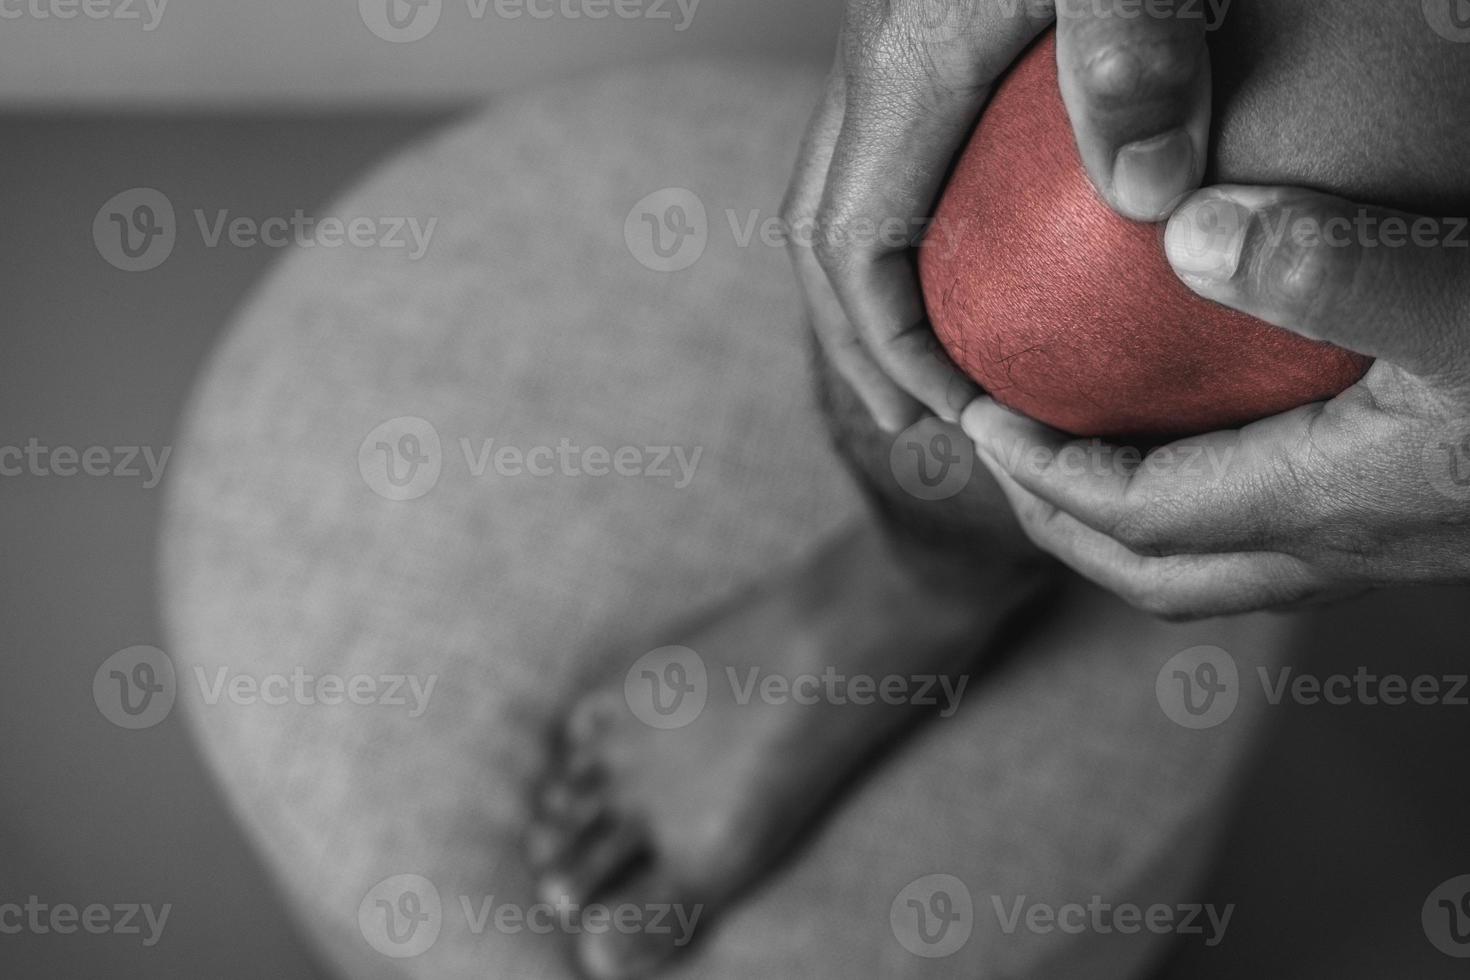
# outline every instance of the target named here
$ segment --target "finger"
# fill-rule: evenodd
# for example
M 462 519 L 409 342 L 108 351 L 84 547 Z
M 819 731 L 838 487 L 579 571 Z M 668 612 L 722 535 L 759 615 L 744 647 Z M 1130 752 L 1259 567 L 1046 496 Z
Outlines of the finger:
M 1076 132 L 1079 151 L 1089 176 L 1104 199 L 1125 217 L 1147 222 L 1162 221 L 1185 195 L 1199 186 L 1207 163 L 1211 113 L 1211 75 L 1203 4 L 1166 0 L 1131 18 L 1100 10 L 1095 3 L 1063 0 L 1058 3 L 1058 65 L 1061 93 Z
M 1116 541 L 1091 528 L 1026 490 L 992 461 L 982 456 L 1003 490 L 1030 540 L 1079 574 L 1115 594 L 1134 607 L 1169 620 L 1188 620 L 1277 608 L 1299 602 L 1327 588 L 1324 578 L 1298 559 L 1274 553 L 1234 553 L 1219 555 L 1186 555 L 1157 558 L 1137 555 Z
M 808 229 L 813 229 L 834 147 L 840 129 L 844 106 L 844 79 L 840 53 L 821 101 L 803 141 L 794 177 L 782 208 L 793 263 L 803 297 L 805 311 L 822 351 L 838 374 L 851 386 L 879 426 L 890 432 L 900 432 L 924 415 L 923 406 L 894 382 L 868 354 L 813 253 Z
M 981 399 L 966 410 L 962 423 L 980 455 L 1032 495 L 1140 556 L 1165 556 L 1253 551 L 1295 552 L 1316 528 L 1352 506 L 1344 488 L 1356 482 L 1343 474 L 1342 460 L 1353 458 L 1378 426 L 1360 406 L 1326 412 L 1322 405 L 1310 406 L 1255 423 L 1242 429 L 1192 437 L 1152 449 L 1148 453 L 1095 440 L 1077 440 Z
M 1465 325 L 1470 314 L 1470 249 L 1463 222 L 1417 217 L 1299 189 L 1223 186 L 1203 190 L 1188 200 L 1171 219 L 1164 239 L 1170 262 L 1183 281 L 1199 294 L 1293 332 L 1388 361 L 1422 377 L 1465 370 Z
M 818 217 L 817 255 L 842 305 L 875 361 L 902 387 L 946 420 L 956 421 L 963 406 L 979 392 L 977 386 L 954 365 L 935 338 L 925 312 L 912 249 L 937 198 L 956 152 L 970 131 L 995 79 L 1049 23 L 1049 16 L 1034 16 L 1029 4 L 953 3 L 931 0 L 896 3 L 862 0 L 851 5 L 844 35 L 845 109 Z M 943 13 L 933 20 L 915 15 L 916 10 Z

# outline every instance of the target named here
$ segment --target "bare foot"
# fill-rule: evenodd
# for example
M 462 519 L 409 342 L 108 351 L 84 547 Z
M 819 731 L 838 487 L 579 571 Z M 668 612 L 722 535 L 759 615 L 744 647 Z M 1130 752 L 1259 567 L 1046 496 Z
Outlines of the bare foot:
M 987 572 L 920 553 L 908 555 L 873 527 L 841 537 L 805 565 L 746 594 L 704 623 L 670 637 L 690 650 L 667 678 L 691 691 L 703 666 L 703 708 L 695 701 L 661 719 L 653 708 L 666 672 L 617 679 L 581 698 L 569 714 L 550 770 L 538 789 L 526 846 L 545 901 L 565 907 L 594 907 L 574 923 L 576 960 L 586 975 L 602 980 L 642 976 L 687 948 L 693 934 L 767 871 L 869 758 L 925 714 L 949 716 L 959 705 L 970 668 L 1010 613 L 1039 590 L 1041 575 L 1009 565 Z

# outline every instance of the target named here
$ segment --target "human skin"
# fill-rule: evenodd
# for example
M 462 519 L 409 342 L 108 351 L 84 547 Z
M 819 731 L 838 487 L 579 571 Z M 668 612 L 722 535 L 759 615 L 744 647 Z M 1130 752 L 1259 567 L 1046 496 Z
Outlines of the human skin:
M 1304 219 L 1321 227 L 1366 216 L 1373 225 L 1465 214 L 1462 167 L 1470 125 L 1470 48 L 1447 0 L 1313 3 L 1306 0 L 1234 3 L 1213 41 L 1213 67 L 1191 30 L 1143 27 L 1153 19 L 1098 18 L 1084 2 L 1058 26 L 1060 84 L 1093 182 L 1116 206 L 1120 181 L 1099 167 L 1097 146 L 1141 139 L 1159 161 L 1193 162 L 1200 84 L 1210 83 L 1217 105 L 1207 178 L 1234 187 L 1192 199 L 1170 221 L 1171 262 L 1182 281 L 1202 296 L 1280 327 L 1379 360 L 1361 383 L 1335 399 L 1187 447 L 1229 457 L 1236 469 L 1213 484 L 1150 472 L 1111 467 L 1078 479 L 1070 467 L 1010 464 L 1084 449 L 979 397 L 967 411 L 966 426 L 1035 544 L 1143 609 L 1179 619 L 1323 600 L 1390 583 L 1467 581 L 1466 542 L 1444 530 L 1462 525 L 1470 501 L 1456 470 L 1470 444 L 1470 392 L 1458 380 L 1470 372 L 1470 351 L 1459 345 L 1470 300 L 1464 247 L 1377 249 L 1359 232 L 1342 248 L 1268 248 L 1259 231 Z M 883 427 L 891 431 L 929 408 L 950 419 L 979 392 L 939 348 L 919 302 L 912 251 L 851 233 L 862 224 L 927 214 L 952 154 L 967 133 L 954 104 L 980 105 L 1003 69 L 1046 26 L 1031 22 L 1037 6 L 984 0 L 941 6 L 953 13 L 935 20 L 927 0 L 851 0 L 838 60 L 794 177 L 787 214 L 822 230 L 816 246 L 795 252 L 811 320 L 833 363 Z M 1215 282 L 1188 267 L 1187 243 L 1211 214 L 1235 215 L 1246 232 L 1221 242 L 1232 276 Z M 1161 129 L 1190 136 L 1167 153 L 1145 135 Z M 1160 200 L 1166 168 L 1150 165 Z M 1454 223 L 1445 223 L 1440 238 L 1459 244 Z
M 1002 81 L 946 186 L 932 225 L 917 252 L 925 297 L 934 331 L 956 362 L 1001 404 L 1074 435 L 1151 441 L 1233 427 L 1337 395 L 1362 377 L 1370 361 L 1340 348 L 1311 341 L 1197 296 L 1171 272 L 1160 226 L 1120 217 L 1099 199 L 1084 170 L 1058 86 L 1055 34 L 1050 32 L 1029 49 Z M 1201 236 L 1228 230 L 1200 228 Z
M 630 717 L 621 678 L 578 699 L 556 739 L 556 756 L 536 791 L 527 847 L 547 900 L 568 897 L 576 904 L 673 902 L 701 906 L 710 922 L 776 866 L 798 833 L 816 823 L 845 780 L 913 727 L 913 709 L 883 705 L 791 711 L 709 702 L 697 721 L 670 738 Z M 990 479 L 979 468 L 959 493 L 943 501 L 922 501 L 904 489 L 891 461 L 895 440 L 839 362 L 821 319 L 841 314 L 834 297 L 807 296 L 820 355 L 816 359 L 819 392 L 837 447 L 872 504 L 873 519 L 798 568 L 775 575 L 721 609 L 664 635 L 699 652 L 712 668 L 757 665 L 785 675 L 834 668 L 850 674 L 917 670 L 954 678 L 974 668 L 1018 610 L 1048 591 L 1050 563 L 1023 506 L 1020 523 L 1007 503 L 1020 500 L 1017 478 Z M 1470 175 L 1451 165 L 1464 158 L 1442 140 L 1444 105 L 1459 94 L 1457 77 L 1435 70 L 1444 40 L 1404 14 L 1408 5 L 1377 0 L 1286 0 L 1243 6 L 1215 40 L 1218 141 L 1211 159 L 1215 171 L 1241 181 L 1294 183 L 1412 206 L 1450 208 L 1470 191 Z M 584 972 L 599 978 L 642 976 L 686 950 L 642 933 L 576 937 L 576 957 Z M 1124 594 L 1159 615 L 1176 615 L 1173 592 Z M 820 112 L 807 145 L 832 145 Z M 810 256 L 797 255 L 798 269 L 810 272 Z M 995 422 L 968 417 L 977 432 Z M 1425 78 L 1434 79 L 1434 97 L 1425 99 Z
M 1138 220 L 1162 220 L 1180 196 L 1198 185 L 1206 163 L 1210 116 L 1210 65 L 1200 4 L 1178 0 L 1185 16 L 1112 17 L 1094 0 L 848 0 L 833 69 L 797 163 L 783 212 L 793 226 L 815 226 L 814 246 L 792 252 L 815 332 L 835 367 L 886 431 L 897 432 L 930 411 L 951 422 L 980 389 L 947 358 L 928 326 L 909 244 L 863 234 L 862 229 L 896 220 L 915 224 L 929 218 L 950 167 L 998 80 L 1041 33 L 1057 25 L 1060 86 L 1075 129 L 1081 157 L 1099 194 L 1121 213 Z
M 1255 36 L 1235 60 L 1217 57 L 1218 141 L 1210 187 L 1185 200 L 1170 221 L 1163 240 L 1175 273 L 1198 295 L 1300 335 L 1377 359 L 1362 381 L 1338 396 L 1237 429 L 1210 433 L 1119 466 L 1058 466 L 1081 449 L 1061 434 L 979 399 L 966 413 L 965 424 L 1033 542 L 1073 568 L 1143 608 L 1180 619 L 1330 600 L 1366 589 L 1405 584 L 1459 584 L 1470 580 L 1470 481 L 1464 476 L 1470 424 L 1470 244 L 1465 231 L 1470 202 L 1463 160 L 1470 149 L 1470 44 L 1437 5 L 1397 0 L 1383 5 L 1260 3 L 1235 11 L 1218 38 L 1222 47 Z M 1186 472 L 1176 465 L 1186 451 L 1228 461 L 1218 470 Z M 1261 112 L 1276 84 L 1294 95 L 1270 113 Z M 1222 222 L 1236 231 L 1199 240 L 1198 228 Z

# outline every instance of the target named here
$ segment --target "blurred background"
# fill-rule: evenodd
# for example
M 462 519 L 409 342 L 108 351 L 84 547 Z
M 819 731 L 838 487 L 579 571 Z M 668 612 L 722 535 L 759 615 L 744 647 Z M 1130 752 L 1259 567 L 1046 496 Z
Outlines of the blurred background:
M 91 696 L 92 676 L 111 653 L 136 645 L 163 645 L 153 578 L 162 483 L 150 484 L 143 446 L 159 459 L 172 440 L 193 377 L 237 304 L 281 251 L 273 248 L 206 248 L 199 235 L 181 235 L 166 263 L 140 276 L 106 262 L 92 242 L 92 222 L 105 201 L 130 188 L 153 187 L 183 208 L 248 215 L 312 214 L 393 150 L 508 91 L 611 65 L 702 54 L 820 59 L 832 48 L 840 6 L 837 0 L 686 0 L 644 5 L 643 19 L 544 17 L 551 4 L 437 0 L 400 6 L 407 32 L 391 27 L 388 0 L 0 0 L 0 377 L 0 445 L 139 447 L 139 477 L 0 477 L 0 655 L 13 671 L 0 699 L 0 902 L 172 904 L 161 942 L 145 949 L 137 935 L 0 934 L 0 978 L 306 978 L 320 975 L 202 767 L 177 715 L 146 731 L 120 730 L 100 714 Z
M 0 978 L 308 978 L 322 975 L 196 757 L 179 718 L 130 732 L 103 718 L 92 698 L 93 676 L 107 656 L 134 645 L 162 645 L 154 583 L 155 540 L 166 459 L 192 379 L 233 310 L 280 251 L 269 248 L 208 248 L 195 236 L 182 236 L 167 264 L 141 277 L 115 267 L 93 246 L 92 223 L 103 203 L 128 188 L 149 187 L 190 206 L 250 215 L 311 214 L 382 157 L 499 94 L 613 64 L 710 54 L 825 60 L 835 39 L 840 0 L 668 0 L 643 19 L 542 17 L 548 0 L 250 0 L 0 0 L 0 446 L 138 447 L 138 475 L 76 478 L 34 474 L 0 477 L 0 636 L 7 673 L 0 699 L 0 902 L 170 905 L 165 938 L 149 948 L 135 935 L 0 934 Z M 1451 976 L 1454 964 L 1434 951 L 1415 927 L 1420 899 L 1438 881 L 1470 869 L 1462 818 L 1470 801 L 1460 757 L 1466 708 L 1405 714 L 1361 705 L 1352 708 L 1286 707 L 1239 813 L 1208 900 L 1247 904 L 1224 948 L 1183 950 L 1168 976 Z M 1385 623 L 1369 606 L 1352 626 L 1371 668 L 1389 670 L 1408 649 L 1421 670 L 1461 665 L 1466 622 Z M 1305 655 L 1318 672 L 1356 668 L 1334 660 L 1349 637 L 1321 634 Z M 162 464 L 151 478 L 146 451 Z

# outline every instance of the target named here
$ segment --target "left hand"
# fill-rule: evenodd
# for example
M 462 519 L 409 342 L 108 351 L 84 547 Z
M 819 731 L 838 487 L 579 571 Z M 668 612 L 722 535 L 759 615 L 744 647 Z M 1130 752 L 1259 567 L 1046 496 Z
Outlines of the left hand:
M 1364 378 L 1340 396 L 1231 431 L 1182 440 L 1146 454 L 1066 436 L 981 397 L 966 409 L 962 422 L 1034 542 L 1082 574 L 1144 609 L 1169 619 L 1187 619 L 1293 605 L 1393 584 L 1470 582 L 1470 234 L 1458 220 L 1420 218 L 1301 190 L 1225 186 L 1197 192 L 1173 215 L 1165 244 L 1176 273 L 1198 294 L 1291 331 L 1378 358 Z M 1200 242 L 1201 215 L 1209 213 L 1226 232 Z

